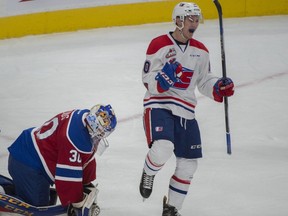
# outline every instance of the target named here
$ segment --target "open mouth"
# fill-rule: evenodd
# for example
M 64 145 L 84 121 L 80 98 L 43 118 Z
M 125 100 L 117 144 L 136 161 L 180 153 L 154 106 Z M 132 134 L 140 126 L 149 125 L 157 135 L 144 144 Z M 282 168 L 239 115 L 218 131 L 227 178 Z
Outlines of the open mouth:
M 189 29 L 190 34 L 191 33 L 194 33 L 195 31 L 195 29 L 191 29 L 193 28 Z

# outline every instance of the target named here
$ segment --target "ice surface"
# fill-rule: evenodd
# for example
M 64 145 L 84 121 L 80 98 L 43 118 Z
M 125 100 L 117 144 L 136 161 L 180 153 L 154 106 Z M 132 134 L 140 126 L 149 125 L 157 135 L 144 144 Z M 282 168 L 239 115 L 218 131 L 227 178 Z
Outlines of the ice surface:
M 139 182 L 147 149 L 141 118 L 143 109 L 142 102 L 145 89 L 141 82 L 141 73 L 148 44 L 152 38 L 174 29 L 171 23 L 159 23 L 146 25 L 108 28 L 66 33 L 25 37 L 16 39 L 0 40 L 0 143 L 0 173 L 7 175 L 7 148 L 23 129 L 41 124 L 59 112 L 79 108 L 89 108 L 96 103 L 111 103 L 115 110 L 119 121 L 116 131 L 109 137 L 110 147 L 102 156 L 98 158 L 97 179 L 100 188 L 99 201 L 103 216 L 134 216 L 161 215 L 163 195 L 167 194 L 169 179 L 173 172 L 175 159 L 171 158 L 155 179 L 154 190 L 150 198 L 143 203 L 138 191 Z M 234 80 L 236 86 L 235 96 L 229 99 L 229 108 L 230 126 L 233 152 L 231 156 L 226 154 L 224 111 L 223 104 L 219 104 L 198 94 L 199 98 L 196 114 L 201 130 L 204 157 L 200 159 L 198 168 L 181 212 L 185 216 L 288 216 L 287 202 L 288 198 L 288 116 L 287 112 L 288 98 L 288 16 L 267 16 L 224 20 L 225 45 L 228 76 Z M 218 20 L 208 20 L 195 32 L 195 38 L 203 42 L 210 51 L 212 71 L 221 77 L 220 45 Z

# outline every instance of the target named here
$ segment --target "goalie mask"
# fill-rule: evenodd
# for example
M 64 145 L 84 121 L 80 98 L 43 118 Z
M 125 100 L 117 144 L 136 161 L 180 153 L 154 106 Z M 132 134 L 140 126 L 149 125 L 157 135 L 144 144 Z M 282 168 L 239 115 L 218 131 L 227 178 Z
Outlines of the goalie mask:
M 91 136 L 91 138 L 97 137 L 99 139 L 105 138 L 111 134 L 114 130 L 116 126 L 117 122 L 117 120 L 114 111 L 110 105 L 103 105 L 99 104 L 92 107 L 89 113 L 85 119 L 87 124 L 88 131 Z
M 200 22 L 204 22 L 203 21 L 201 10 L 197 4 L 193 3 L 183 2 L 179 2 L 175 7 L 172 14 L 172 19 L 175 25 L 176 23 L 176 19 L 178 16 L 183 23 L 185 18 L 187 16 L 198 16 Z M 177 27 L 179 28 L 178 25 Z

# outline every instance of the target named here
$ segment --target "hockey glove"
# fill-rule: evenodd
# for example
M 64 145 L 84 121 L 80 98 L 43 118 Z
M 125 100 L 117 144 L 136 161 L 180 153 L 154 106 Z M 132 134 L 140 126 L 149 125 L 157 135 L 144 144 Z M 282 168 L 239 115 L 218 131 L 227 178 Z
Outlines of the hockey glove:
M 74 207 L 75 206 L 71 205 L 68 207 L 67 215 L 70 216 L 99 216 L 100 214 L 100 207 L 95 203 L 93 203 L 88 212 L 88 210 L 87 210 L 83 212 L 83 209 Z
M 213 90 L 213 96 L 215 101 L 219 102 L 223 102 L 223 97 L 229 97 L 233 95 L 234 93 L 234 84 L 232 80 L 230 78 L 226 77 L 226 78 L 223 77 L 219 79 L 218 80 L 214 85 Z
M 97 204 L 97 196 L 99 192 L 100 191 L 96 188 L 97 186 L 98 185 L 94 186 L 93 184 L 88 184 L 90 185 L 84 186 L 84 199 L 80 202 L 69 205 L 67 213 L 68 216 L 98 216 L 100 213 L 100 208 Z
M 174 60 L 175 61 L 172 61 L 170 62 L 171 66 L 172 67 L 175 74 L 176 78 L 182 81 L 183 83 L 183 78 L 184 78 L 182 69 L 182 65 L 178 62 Z
M 158 91 L 161 92 L 167 91 L 170 87 L 174 85 L 174 84 L 177 80 L 176 75 L 176 70 L 178 65 L 177 65 L 174 63 L 170 63 L 166 62 L 166 63 L 162 69 L 161 72 L 159 72 L 155 78 L 158 82 Z M 182 66 L 181 67 L 182 69 Z

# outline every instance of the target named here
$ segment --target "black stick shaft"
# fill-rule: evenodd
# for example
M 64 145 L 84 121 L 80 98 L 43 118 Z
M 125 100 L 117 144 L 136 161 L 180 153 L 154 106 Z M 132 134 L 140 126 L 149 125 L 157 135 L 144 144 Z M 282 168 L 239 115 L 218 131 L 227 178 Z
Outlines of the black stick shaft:
M 223 77 L 227 77 L 226 72 L 226 60 L 225 56 L 224 39 L 223 18 L 222 20 L 222 9 L 221 5 L 218 0 L 213 0 L 214 3 L 217 9 L 219 19 L 220 33 L 221 54 L 222 68 L 222 75 Z M 224 97 L 224 105 L 225 115 L 226 133 L 227 151 L 228 154 L 232 154 L 231 144 L 230 129 L 229 124 L 228 105 L 228 98 L 226 97 Z

